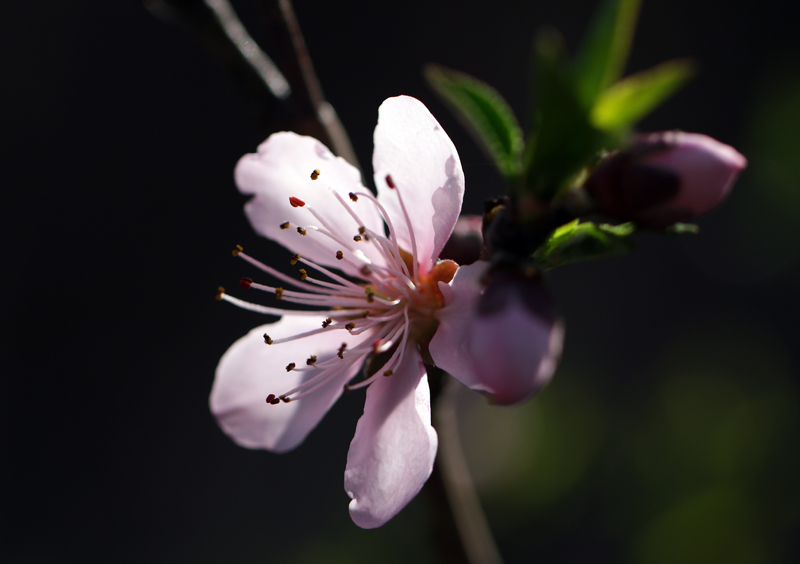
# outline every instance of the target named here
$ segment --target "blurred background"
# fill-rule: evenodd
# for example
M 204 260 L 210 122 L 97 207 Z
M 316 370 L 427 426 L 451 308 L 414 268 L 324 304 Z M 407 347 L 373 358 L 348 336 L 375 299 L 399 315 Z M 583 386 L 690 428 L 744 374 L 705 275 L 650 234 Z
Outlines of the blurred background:
M 231 175 L 236 161 L 266 137 L 249 102 L 231 75 L 204 51 L 186 26 L 157 17 L 140 2 L 41 1 L 8 3 L 0 22 L 3 152 L 2 261 L 6 291 L 2 304 L 3 342 L 0 491 L 0 561 L 16 564 L 100 563 L 433 562 L 430 502 L 422 494 L 384 528 L 365 532 L 350 522 L 342 481 L 347 449 L 363 405 L 363 393 L 345 396 L 297 451 L 283 455 L 240 449 L 223 435 L 208 412 L 207 399 L 217 361 L 231 343 L 265 318 L 213 300 L 218 284 L 233 289 L 251 270 L 229 252 L 236 243 L 264 261 L 284 259 L 287 252 L 253 234 Z M 800 41 L 791 2 L 645 1 L 628 71 L 633 72 L 674 57 L 694 56 L 701 65 L 698 78 L 640 125 L 643 131 L 678 128 L 705 133 L 736 147 L 751 160 L 727 204 L 701 221 L 698 237 L 640 236 L 633 256 L 562 267 L 548 277 L 568 326 L 564 359 L 552 384 L 522 408 L 495 408 L 465 392 L 459 407 L 465 448 L 491 524 L 507 563 L 789 563 L 800 559 L 798 348 L 800 221 Z M 496 86 L 522 118 L 527 108 L 529 52 L 533 31 L 550 23 L 562 31 L 573 53 L 596 6 L 595 0 L 391 2 L 295 0 L 295 9 L 325 93 L 345 124 L 368 177 L 377 107 L 387 97 L 405 93 L 422 99 L 449 133 L 460 153 L 467 180 L 465 212 L 480 213 L 482 201 L 503 191 L 502 181 L 469 137 L 422 81 L 421 66 L 432 61 L 470 73 Z M 265 41 L 266 30 L 255 0 L 232 2 L 255 39 Z

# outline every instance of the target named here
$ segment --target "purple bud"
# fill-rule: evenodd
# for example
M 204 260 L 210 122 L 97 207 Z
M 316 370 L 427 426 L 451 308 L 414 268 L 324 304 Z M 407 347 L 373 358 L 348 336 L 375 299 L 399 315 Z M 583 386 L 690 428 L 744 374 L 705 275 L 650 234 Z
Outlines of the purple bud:
M 470 329 L 470 350 L 473 361 L 476 384 L 473 389 L 483 391 L 495 404 L 506 405 L 520 403 L 539 391 L 551 379 L 560 357 L 563 343 L 563 325 L 556 315 L 554 304 L 537 275 L 530 276 L 517 272 L 500 272 L 495 274 L 477 304 L 477 313 Z
M 584 185 L 600 212 L 614 219 L 626 221 L 631 220 L 643 226 L 661 228 L 679 221 L 687 221 L 710 211 L 723 202 L 741 171 L 747 166 L 747 159 L 733 148 L 702 134 L 670 131 L 638 135 L 629 147 L 612 155 L 598 164 Z

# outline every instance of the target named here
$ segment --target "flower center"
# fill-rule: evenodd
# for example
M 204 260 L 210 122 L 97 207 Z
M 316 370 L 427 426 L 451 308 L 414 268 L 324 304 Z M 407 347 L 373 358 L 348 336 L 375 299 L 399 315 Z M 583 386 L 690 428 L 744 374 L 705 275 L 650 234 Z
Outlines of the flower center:
M 327 219 L 335 210 L 318 211 L 296 196 L 288 198 L 292 208 L 304 208 L 318 224 L 294 225 L 288 221 L 280 225 L 281 230 L 291 230 L 310 241 L 315 248 L 342 263 L 348 275 L 341 275 L 299 254 L 289 259 L 293 266 L 299 262 L 323 275 L 326 279 L 315 278 L 305 268 L 299 269 L 299 281 L 247 255 L 238 246 L 232 253 L 299 291 L 257 283 L 249 278 L 241 279 L 241 287 L 269 292 L 278 300 L 316 307 L 315 311 L 274 308 L 243 301 L 228 295 L 221 287 L 217 297 L 249 310 L 275 315 L 315 315 L 321 317 L 321 326 L 317 329 L 286 337 L 276 338 L 264 335 L 266 345 L 278 345 L 325 332 L 342 330 L 357 338 L 357 345 L 350 347 L 345 343 L 322 357 L 311 355 L 285 366 L 286 372 L 308 372 L 300 385 L 279 395 L 271 394 L 266 398 L 270 405 L 297 400 L 312 393 L 370 357 L 366 378 L 357 384 L 344 386 L 350 390 L 365 387 L 382 375 L 391 376 L 401 364 L 409 341 L 425 349 L 439 325 L 433 312 L 444 305 L 438 282 L 450 282 L 457 268 L 453 261 L 441 261 L 427 272 L 421 272 L 412 224 L 399 190 L 390 176 L 386 177 L 387 185 L 396 192 L 410 239 L 411 250 L 401 249 L 391 219 L 383 206 L 370 192 L 349 193 L 349 203 L 339 193 L 319 179 L 322 172 L 314 170 L 310 177 L 329 190 L 354 221 L 357 228 L 350 233 L 343 232 Z M 353 206 L 361 199 L 376 207 L 385 222 L 388 233 L 372 231 L 360 218 Z M 367 255 L 364 245 L 372 246 Z

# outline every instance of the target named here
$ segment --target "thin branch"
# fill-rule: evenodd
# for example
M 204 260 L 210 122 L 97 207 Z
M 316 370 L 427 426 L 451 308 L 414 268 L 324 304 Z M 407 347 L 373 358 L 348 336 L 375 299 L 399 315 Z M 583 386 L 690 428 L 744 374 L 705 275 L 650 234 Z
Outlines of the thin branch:
M 271 40 L 276 46 L 276 53 L 293 89 L 293 100 L 298 110 L 311 113 L 323 128 L 325 138 L 320 139 L 328 144 L 335 154 L 339 155 L 355 166 L 359 167 L 355 153 L 346 131 L 334 109 L 326 100 L 320 83 L 316 75 L 305 41 L 290 0 L 259 0 L 265 14 L 270 33 Z
M 450 376 L 437 400 L 434 412 L 435 424 L 440 440 L 438 458 L 439 465 L 446 492 L 460 538 L 470 564 L 502 564 L 502 558 L 498 550 L 482 508 L 464 456 L 459 433 L 456 410 L 456 401 L 461 385 Z

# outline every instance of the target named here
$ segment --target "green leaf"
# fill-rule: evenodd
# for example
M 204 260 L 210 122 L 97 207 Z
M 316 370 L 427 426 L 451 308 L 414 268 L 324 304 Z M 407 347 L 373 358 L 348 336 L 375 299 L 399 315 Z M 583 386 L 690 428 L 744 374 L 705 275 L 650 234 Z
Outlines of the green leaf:
M 695 67 L 689 59 L 679 59 L 660 64 L 652 68 L 629 76 L 606 89 L 597 99 L 590 115 L 593 125 L 603 130 L 614 131 L 630 126 L 649 113 L 685 84 L 695 74 Z
M 632 249 L 633 244 L 629 237 L 635 230 L 633 224 L 627 223 L 618 225 L 598 224 L 591 222 L 580 223 L 577 219 L 556 229 L 544 244 L 537 249 L 533 256 L 546 268 L 550 268 L 584 260 L 627 253 Z
M 575 72 L 579 98 L 586 108 L 591 108 L 602 92 L 622 76 L 629 54 L 639 12 L 640 0 L 606 0 L 595 17 L 588 33 L 587 38 L 576 58 Z
M 450 107 L 462 123 L 473 135 L 477 141 L 493 160 L 500 171 L 510 182 L 516 179 L 521 172 L 521 157 L 524 146 L 524 138 L 516 117 L 504 99 L 493 87 L 469 75 L 437 65 L 427 65 L 424 69 L 424 76 L 432 87 Z
M 569 66 L 566 61 L 560 36 L 552 30 L 538 34 L 536 43 L 538 100 L 537 117 L 535 136 L 529 141 L 525 158 L 525 188 L 548 202 L 586 165 L 595 160 L 600 149 L 613 149 L 618 143 L 616 136 L 596 128 L 590 123 L 588 111 L 582 107 L 577 97 L 575 85 Z
M 699 233 L 699 226 L 695 224 L 680 223 L 676 223 L 666 228 L 666 232 L 679 235 L 690 234 L 695 235 Z

